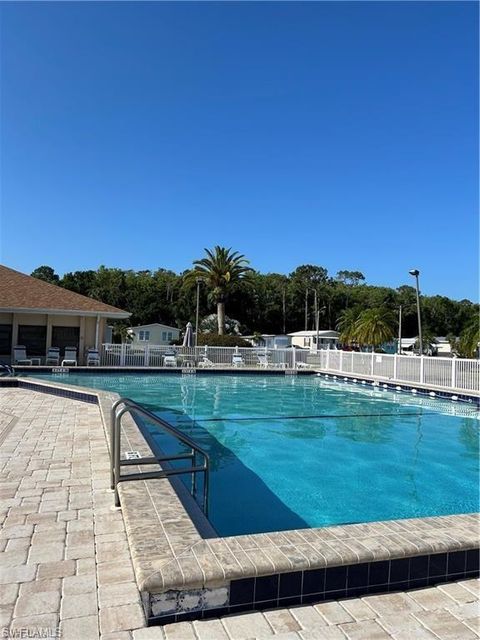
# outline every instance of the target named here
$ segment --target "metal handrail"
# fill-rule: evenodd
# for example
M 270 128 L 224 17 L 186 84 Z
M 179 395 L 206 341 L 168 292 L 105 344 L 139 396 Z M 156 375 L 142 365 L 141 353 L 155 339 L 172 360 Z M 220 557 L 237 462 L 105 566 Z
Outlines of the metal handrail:
M 120 506 L 118 491 L 118 482 L 162 478 L 189 473 L 192 475 L 192 484 L 191 493 L 195 497 L 197 492 L 196 473 L 204 473 L 203 502 L 203 512 L 208 516 L 208 498 L 210 461 L 208 453 L 199 446 L 188 436 L 184 434 L 162 418 L 157 416 L 134 401 L 128 398 L 121 398 L 113 403 L 110 413 L 110 473 L 111 487 L 115 493 L 115 506 Z M 180 454 L 162 457 L 154 456 L 128 460 L 121 460 L 121 419 L 127 413 L 141 415 L 162 428 L 171 435 L 191 449 L 190 453 Z M 121 466 L 158 464 L 182 459 L 191 460 L 191 466 L 179 469 L 173 468 L 168 468 L 150 472 L 143 472 L 121 475 L 120 470 Z M 196 466 L 196 454 L 203 456 L 203 465 Z M 123 406 L 117 413 L 117 408 Z

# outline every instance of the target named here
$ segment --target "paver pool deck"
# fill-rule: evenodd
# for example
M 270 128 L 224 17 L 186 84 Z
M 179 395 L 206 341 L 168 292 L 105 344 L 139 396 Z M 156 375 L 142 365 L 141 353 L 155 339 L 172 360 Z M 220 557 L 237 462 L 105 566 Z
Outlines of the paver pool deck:
M 311 605 L 147 628 L 133 567 L 122 511 L 113 508 L 113 495 L 110 489 L 108 448 L 105 431 L 98 405 L 19 388 L 0 388 L 0 462 L 3 477 L 0 489 L 2 528 L 0 532 L 0 628 L 3 637 L 49 637 L 56 637 L 78 639 L 145 640 L 167 638 L 208 640 L 261 638 L 350 639 L 414 638 L 469 639 L 479 637 L 479 580 L 469 579 L 413 591 L 374 595 Z

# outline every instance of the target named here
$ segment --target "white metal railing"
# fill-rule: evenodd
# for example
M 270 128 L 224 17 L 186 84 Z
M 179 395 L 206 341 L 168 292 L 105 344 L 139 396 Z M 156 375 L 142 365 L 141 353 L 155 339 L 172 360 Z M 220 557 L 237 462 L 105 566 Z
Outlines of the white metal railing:
M 395 355 L 335 350 L 321 350 L 314 352 L 302 349 L 281 349 L 226 347 L 195 347 L 119 344 L 102 344 L 101 361 L 102 366 L 125 367 L 156 367 L 175 366 L 183 368 L 192 367 L 233 367 L 238 366 L 280 369 L 293 369 L 305 367 L 394 381 L 433 385 L 440 388 L 468 391 L 480 391 L 480 361 L 467 359 Z M 236 362 L 235 356 L 240 356 L 240 362 Z
M 194 347 L 149 345 L 115 344 L 106 343 L 102 345 L 101 356 L 101 365 L 119 367 L 154 367 L 175 366 L 182 367 L 235 366 L 277 368 L 295 368 L 306 362 L 308 354 L 307 350 L 229 347 Z
M 388 380 L 426 384 L 441 388 L 469 391 L 480 391 L 480 360 L 408 355 L 396 355 L 358 352 L 336 351 L 323 351 L 318 354 L 319 358 L 317 365 L 320 369 L 342 373 L 365 375 Z

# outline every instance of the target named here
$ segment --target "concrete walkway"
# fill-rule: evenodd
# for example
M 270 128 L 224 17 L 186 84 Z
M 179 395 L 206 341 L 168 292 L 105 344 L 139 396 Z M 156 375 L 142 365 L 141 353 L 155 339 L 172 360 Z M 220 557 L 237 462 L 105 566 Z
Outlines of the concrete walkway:
M 0 542 L 0 637 L 61 637 L 65 640 L 147 640 L 154 639 L 241 640 L 271 637 L 280 638 L 373 640 L 387 638 L 429 638 L 463 640 L 479 637 L 479 581 L 471 580 L 405 593 L 380 595 L 278 611 L 245 614 L 207 621 L 174 624 L 163 627 L 146 628 L 134 575 L 121 511 L 112 509 L 112 494 L 109 489 L 108 450 L 99 410 L 96 406 L 21 389 L 0 388 L 0 463 L 2 474 L 0 513 L 2 525 Z

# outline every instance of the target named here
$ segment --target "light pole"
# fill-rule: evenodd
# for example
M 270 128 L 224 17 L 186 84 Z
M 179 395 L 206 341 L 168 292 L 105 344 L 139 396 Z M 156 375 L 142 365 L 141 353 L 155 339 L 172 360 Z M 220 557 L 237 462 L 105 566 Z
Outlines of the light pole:
M 402 305 L 400 305 L 399 308 L 399 327 L 398 338 L 397 353 L 401 355 L 401 349 L 402 329 Z
M 196 311 L 195 334 L 195 347 L 197 347 L 198 343 L 199 318 L 199 312 L 200 290 L 200 285 L 202 282 L 202 278 L 197 277 L 199 278 L 196 278 L 196 286 L 197 284 L 196 293 Z
M 421 315 L 420 303 L 419 282 L 419 275 L 420 273 L 418 269 L 409 270 L 409 274 L 416 278 L 416 289 L 417 311 L 418 320 L 419 342 L 419 356 L 423 355 L 423 340 L 422 336 Z

